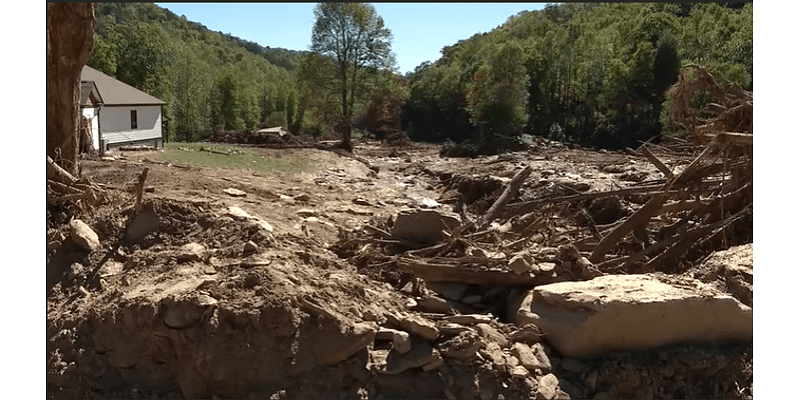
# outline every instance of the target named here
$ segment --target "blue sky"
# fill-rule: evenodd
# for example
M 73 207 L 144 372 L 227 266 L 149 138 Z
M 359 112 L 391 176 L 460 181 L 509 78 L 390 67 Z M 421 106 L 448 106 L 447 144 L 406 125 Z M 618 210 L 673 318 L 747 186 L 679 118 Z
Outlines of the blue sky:
M 425 61 L 434 61 L 439 58 L 442 47 L 454 44 L 459 40 L 468 38 L 477 33 L 490 31 L 506 21 L 508 17 L 526 10 L 531 11 L 543 8 L 546 3 L 372 3 L 393 34 L 393 49 L 397 56 L 399 72 L 406 73 Z M 308 50 L 311 38 L 311 31 L 314 20 L 313 10 L 316 3 L 154 3 L 161 7 L 168 9 L 179 16 L 185 15 L 188 20 L 201 23 L 211 30 L 226 33 L 257 43 L 262 46 L 279 47 L 295 50 Z

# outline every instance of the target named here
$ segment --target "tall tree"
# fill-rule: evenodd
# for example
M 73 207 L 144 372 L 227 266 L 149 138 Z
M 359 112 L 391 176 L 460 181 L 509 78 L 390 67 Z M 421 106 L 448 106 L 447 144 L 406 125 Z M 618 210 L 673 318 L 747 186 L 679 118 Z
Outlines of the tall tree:
M 89 57 L 92 46 L 95 21 L 92 3 L 52 3 L 48 5 L 47 28 L 47 64 L 46 68 L 47 78 L 47 114 L 46 118 L 47 154 L 66 170 L 73 173 L 77 171 L 78 138 L 80 115 L 79 109 L 80 87 L 80 74 Z
M 314 12 L 316 20 L 312 32 L 312 41 L 311 50 L 321 55 L 329 57 L 335 60 L 344 128 L 342 134 L 341 147 L 352 152 L 352 145 L 350 141 L 353 107 L 355 100 L 363 94 L 359 89 L 364 73 L 368 69 L 384 69 L 392 67 L 393 57 L 391 50 L 391 42 L 392 38 L 390 30 L 384 26 L 384 20 L 370 3 L 320 3 L 315 7 Z

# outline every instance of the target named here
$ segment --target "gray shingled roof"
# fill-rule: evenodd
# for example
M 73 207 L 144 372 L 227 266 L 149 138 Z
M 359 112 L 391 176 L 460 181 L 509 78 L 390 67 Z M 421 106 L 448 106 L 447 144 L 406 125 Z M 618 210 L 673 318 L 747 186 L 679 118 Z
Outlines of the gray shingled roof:
M 84 66 L 81 75 L 81 81 L 86 82 L 93 81 L 95 84 L 103 100 L 104 106 L 127 105 L 162 105 L 166 103 L 144 92 L 111 77 L 88 66 Z

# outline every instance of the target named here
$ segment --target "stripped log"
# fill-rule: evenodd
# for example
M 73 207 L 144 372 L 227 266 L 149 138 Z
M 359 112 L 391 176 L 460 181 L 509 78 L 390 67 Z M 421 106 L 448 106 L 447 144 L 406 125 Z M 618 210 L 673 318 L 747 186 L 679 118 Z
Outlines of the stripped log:
M 482 218 L 476 223 L 478 230 L 482 230 L 498 217 L 505 206 L 517 195 L 520 188 L 526 179 L 529 177 L 533 170 L 530 165 L 515 174 L 503 192 Z

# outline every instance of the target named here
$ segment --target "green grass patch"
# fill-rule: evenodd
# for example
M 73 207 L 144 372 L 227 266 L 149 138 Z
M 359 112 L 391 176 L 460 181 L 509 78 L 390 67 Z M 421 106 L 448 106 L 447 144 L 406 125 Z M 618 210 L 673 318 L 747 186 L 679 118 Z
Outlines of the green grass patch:
M 316 170 L 319 165 L 319 161 L 311 159 L 305 155 L 288 151 L 284 154 L 272 155 L 265 155 L 259 154 L 258 150 L 246 148 L 234 145 L 222 144 L 194 143 L 173 143 L 165 143 L 165 149 L 160 158 L 171 163 L 196 167 L 223 169 L 248 169 L 263 174 L 274 174 L 290 176 L 303 172 L 310 172 Z

